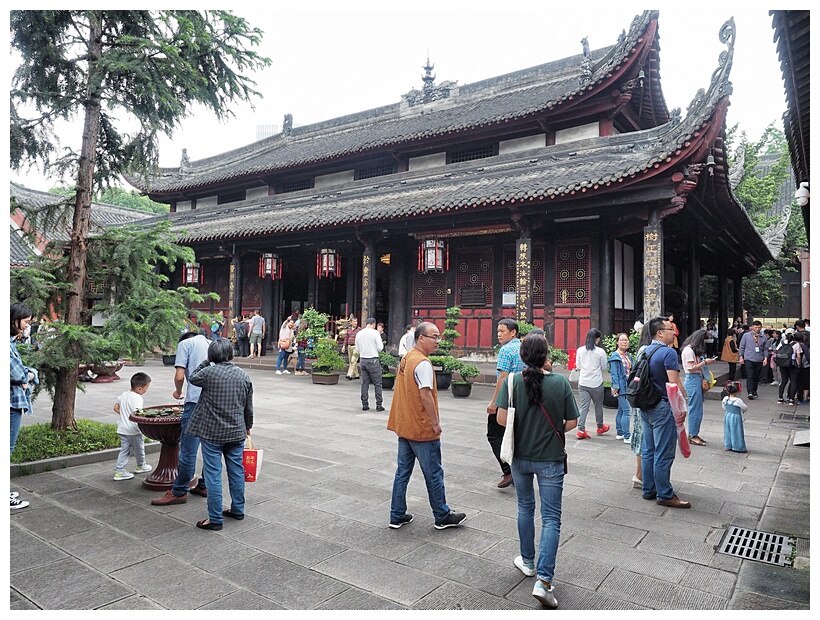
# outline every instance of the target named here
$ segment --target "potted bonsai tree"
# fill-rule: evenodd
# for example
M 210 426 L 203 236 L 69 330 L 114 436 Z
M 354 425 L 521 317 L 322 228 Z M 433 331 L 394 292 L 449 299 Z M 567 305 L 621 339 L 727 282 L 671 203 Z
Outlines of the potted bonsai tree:
M 313 354 L 315 354 L 315 358 L 312 364 L 312 382 L 315 384 L 334 385 L 338 383 L 339 379 L 339 372 L 345 368 L 347 364 L 338 351 L 334 340 L 325 337 L 314 342 Z
M 379 354 L 379 359 L 382 371 L 382 389 L 393 389 L 396 375 L 391 370 L 391 368 L 397 368 L 399 361 L 397 357 L 385 351 L 381 351 Z
M 465 398 L 470 396 L 471 393 L 472 381 L 470 381 L 479 375 L 479 368 L 473 364 L 462 364 L 459 370 L 461 378 L 460 380 L 452 380 L 451 385 L 451 390 L 454 397 L 459 398 Z
M 445 328 L 441 335 L 435 355 L 429 356 L 435 371 L 438 390 L 445 390 L 450 388 L 453 372 L 460 370 L 463 364 L 451 354 L 455 339 L 462 335 L 455 329 L 460 323 L 461 311 L 457 305 L 446 309 Z

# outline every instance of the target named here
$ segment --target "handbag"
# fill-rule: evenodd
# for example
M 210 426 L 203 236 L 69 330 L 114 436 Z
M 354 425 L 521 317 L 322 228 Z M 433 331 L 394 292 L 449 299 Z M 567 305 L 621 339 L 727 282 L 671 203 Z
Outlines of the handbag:
M 255 449 L 249 434 L 247 440 L 248 447 L 243 450 L 243 455 L 242 460 L 245 478 L 245 482 L 256 482 L 260 473 L 263 459 L 263 449 Z
M 539 406 L 552 427 L 562 446 L 564 454 L 563 462 L 564 464 L 564 474 L 566 475 L 568 472 L 568 459 L 565 447 L 565 441 L 561 434 L 559 433 L 552 420 L 541 403 L 539 401 Z
M 500 451 L 500 456 L 501 460 L 508 464 L 512 464 L 514 452 L 514 428 L 515 408 L 513 405 L 513 381 L 514 373 L 508 374 L 508 397 L 507 420 Z
M 289 338 L 281 338 L 278 343 L 279 348 L 285 350 L 287 350 L 291 348 L 291 339 Z

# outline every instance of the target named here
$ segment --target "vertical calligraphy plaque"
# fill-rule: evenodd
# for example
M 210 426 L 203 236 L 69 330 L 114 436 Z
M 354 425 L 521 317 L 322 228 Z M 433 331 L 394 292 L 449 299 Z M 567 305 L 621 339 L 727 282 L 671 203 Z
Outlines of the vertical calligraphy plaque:
M 372 312 L 375 308 L 375 280 L 372 271 L 372 260 L 374 251 L 373 244 L 369 243 L 365 245 L 362 261 L 362 304 L 361 308 L 362 324 L 369 317 L 373 316 Z
M 530 238 L 517 239 L 516 248 L 516 317 L 518 321 L 532 322 L 532 244 Z
M 663 254 L 663 229 L 661 223 L 652 223 L 644 227 L 644 300 L 643 304 L 644 320 L 648 321 L 655 317 L 662 316 L 663 308 Z

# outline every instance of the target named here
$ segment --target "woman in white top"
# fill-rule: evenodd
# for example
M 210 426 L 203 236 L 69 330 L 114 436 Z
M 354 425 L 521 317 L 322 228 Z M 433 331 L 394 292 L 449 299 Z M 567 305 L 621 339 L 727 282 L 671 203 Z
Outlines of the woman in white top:
M 706 445 L 706 441 L 699 437 L 699 433 L 703 415 L 703 397 L 702 382 L 708 375 L 708 371 L 704 374 L 703 370 L 706 365 L 713 363 L 715 359 L 705 357 L 705 344 L 706 330 L 700 329 L 692 333 L 684 342 L 682 346 L 681 357 L 682 364 L 685 374 L 684 385 L 688 398 L 688 411 L 687 415 L 689 430 L 689 441 L 692 444 L 701 446 Z
M 601 435 L 610 430 L 610 426 L 603 423 L 603 400 L 604 396 L 603 373 L 606 369 L 606 354 L 603 348 L 596 346 L 600 343 L 601 333 L 598 329 L 592 328 L 587 333 L 584 347 L 578 348 L 576 354 L 576 365 L 580 372 L 578 383 L 578 387 L 581 398 L 580 413 L 577 436 L 578 439 L 586 439 L 591 437 L 585 429 L 585 422 L 590 406 L 590 402 L 594 402 L 597 428 L 597 434 Z

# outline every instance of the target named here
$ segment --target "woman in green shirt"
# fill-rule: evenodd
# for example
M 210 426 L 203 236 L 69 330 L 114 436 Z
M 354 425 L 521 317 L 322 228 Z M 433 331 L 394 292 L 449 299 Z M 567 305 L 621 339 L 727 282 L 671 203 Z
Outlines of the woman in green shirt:
M 521 342 L 520 355 L 527 368 L 521 373 L 516 373 L 513 379 L 513 404 L 516 410 L 514 422 L 514 457 L 511 466 L 518 504 L 518 526 L 521 555 L 515 558 L 514 565 L 527 576 L 538 576 L 532 595 L 547 607 L 556 608 L 558 604 L 554 594 L 553 579 L 560 532 L 563 483 L 565 471 L 565 433 L 576 427 L 579 414 L 570 384 L 564 376 L 545 371 L 549 348 L 545 335 L 530 333 Z M 534 536 L 535 495 L 532 478 L 537 478 L 541 507 L 542 527 L 537 565 L 535 561 Z M 500 425 L 506 425 L 509 401 L 506 381 L 501 387 L 496 403 L 498 407 L 497 420 Z

